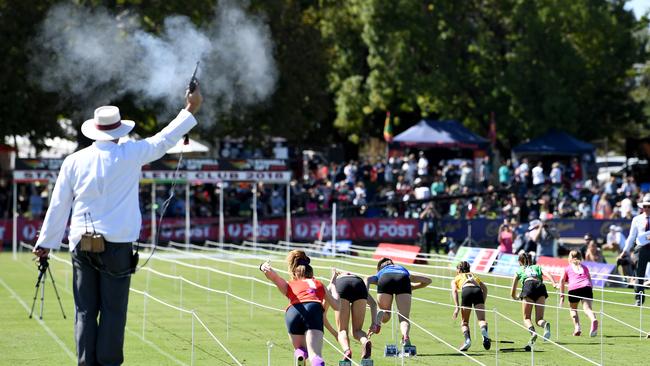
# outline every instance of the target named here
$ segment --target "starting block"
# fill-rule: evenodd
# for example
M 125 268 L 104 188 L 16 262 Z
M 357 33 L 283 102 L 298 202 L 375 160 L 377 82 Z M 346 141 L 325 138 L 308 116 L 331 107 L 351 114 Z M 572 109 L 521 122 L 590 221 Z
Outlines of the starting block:
M 403 350 L 402 355 L 405 357 L 409 357 L 418 355 L 417 354 L 417 350 L 415 345 L 407 345 L 403 347 Z
M 338 365 L 341 366 L 352 366 L 352 364 L 350 360 L 342 360 L 340 361 L 339 361 Z
M 398 350 L 396 345 L 392 344 L 389 344 L 385 346 L 384 353 L 384 357 L 397 357 L 398 355 Z
M 362 359 L 360 365 L 363 366 L 374 366 L 374 363 L 372 359 Z

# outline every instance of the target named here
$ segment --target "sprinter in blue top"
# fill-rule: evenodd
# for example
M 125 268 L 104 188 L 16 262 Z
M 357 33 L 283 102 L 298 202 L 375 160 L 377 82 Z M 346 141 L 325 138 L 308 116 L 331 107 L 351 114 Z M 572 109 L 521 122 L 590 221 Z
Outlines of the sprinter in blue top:
M 406 318 L 410 317 L 411 299 L 412 290 L 423 288 L 429 285 L 431 282 L 430 278 L 412 274 L 403 266 L 394 264 L 390 258 L 381 258 L 378 263 L 376 274 L 367 278 L 366 283 L 369 290 L 371 284 L 376 284 L 378 293 L 377 298 L 379 305 L 379 311 L 377 311 L 377 304 L 371 295 L 368 298 L 369 307 L 370 305 L 373 322 L 369 333 L 379 333 L 381 324 L 389 321 L 391 316 L 390 312 L 384 310 L 390 310 L 394 297 L 398 312 L 399 312 L 400 330 L 402 334 L 402 345 L 410 345 L 409 333 L 410 329 L 410 323 Z

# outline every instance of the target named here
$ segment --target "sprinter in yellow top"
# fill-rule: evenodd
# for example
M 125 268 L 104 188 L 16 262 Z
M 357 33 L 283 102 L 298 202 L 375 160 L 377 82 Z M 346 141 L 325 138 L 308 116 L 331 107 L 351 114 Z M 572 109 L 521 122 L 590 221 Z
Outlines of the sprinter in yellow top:
M 474 274 L 470 272 L 470 264 L 466 261 L 462 261 L 457 266 L 457 274 L 451 283 L 452 297 L 455 305 L 455 309 L 453 313 L 453 319 L 457 318 L 459 311 L 461 312 L 461 330 L 465 338 L 464 342 L 459 348 L 460 351 L 466 351 L 470 348 L 471 344 L 469 325 L 469 320 L 472 308 L 473 306 L 480 326 L 483 339 L 483 345 L 486 350 L 489 350 L 491 346 L 491 341 L 488 335 L 488 325 L 485 317 L 484 306 L 488 293 L 487 288 L 483 282 Z M 461 306 L 459 306 L 458 297 L 459 289 L 461 292 Z

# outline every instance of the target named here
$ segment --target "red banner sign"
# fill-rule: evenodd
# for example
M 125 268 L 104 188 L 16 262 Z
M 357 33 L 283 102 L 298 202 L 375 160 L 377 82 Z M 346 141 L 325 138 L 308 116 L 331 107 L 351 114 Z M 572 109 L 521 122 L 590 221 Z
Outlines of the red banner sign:
M 420 227 L 417 219 L 350 218 L 338 220 L 336 228 L 336 237 L 341 240 L 364 241 L 377 241 L 386 240 L 406 242 L 414 242 L 417 238 Z M 312 241 L 317 239 L 322 227 L 324 240 L 331 238 L 332 229 L 330 218 L 297 218 L 292 220 L 292 240 L 301 241 Z M 219 235 L 218 218 L 192 218 L 191 223 L 190 233 L 192 242 L 201 242 L 207 240 L 218 240 Z M 259 220 L 257 236 L 258 240 L 265 241 L 285 240 L 285 219 L 280 219 Z M 167 218 L 162 221 L 160 236 L 161 241 L 185 241 L 185 218 Z M 251 221 L 234 221 L 226 222 L 224 230 L 225 240 L 234 241 L 251 240 L 253 236 L 253 226 Z M 35 241 L 36 235 L 42 224 L 42 220 L 29 220 L 20 218 L 18 222 L 18 240 L 31 243 Z M 10 242 L 12 237 L 12 220 L 0 220 L 0 238 L 6 242 Z M 141 230 L 140 241 L 150 241 L 151 231 L 149 220 L 144 220 Z
M 411 245 L 405 245 L 385 243 L 380 243 L 376 249 L 373 255 L 373 259 L 390 258 L 395 262 L 410 263 L 414 263 L 421 248 L 417 246 Z

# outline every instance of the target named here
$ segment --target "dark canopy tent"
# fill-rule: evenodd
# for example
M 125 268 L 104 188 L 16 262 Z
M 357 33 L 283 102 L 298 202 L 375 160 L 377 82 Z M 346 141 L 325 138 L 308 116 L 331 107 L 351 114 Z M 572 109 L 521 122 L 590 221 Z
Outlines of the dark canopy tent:
M 517 156 L 536 156 L 543 155 L 566 156 L 581 156 L 585 154 L 593 154 L 595 150 L 595 146 L 589 143 L 579 140 L 568 134 L 561 131 L 553 130 L 544 135 L 517 146 L 512 149 L 512 153 Z
M 514 160 L 519 160 L 522 158 L 531 158 L 542 162 L 546 169 L 549 169 L 553 162 L 557 161 L 568 166 L 573 158 L 578 159 L 587 177 L 595 177 L 597 170 L 595 162 L 595 146 L 589 143 L 579 140 L 564 132 L 556 130 L 552 130 L 544 135 L 517 146 L 512 149 L 512 156 Z
M 395 137 L 390 147 L 396 147 L 403 148 L 407 147 L 416 148 L 445 148 L 468 149 L 487 149 L 490 141 L 473 133 L 456 121 L 451 120 L 443 121 L 439 121 L 424 119 Z

